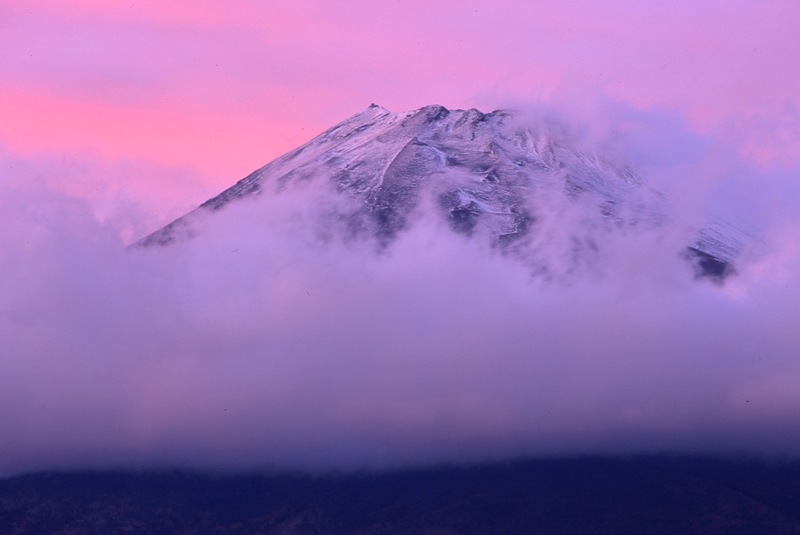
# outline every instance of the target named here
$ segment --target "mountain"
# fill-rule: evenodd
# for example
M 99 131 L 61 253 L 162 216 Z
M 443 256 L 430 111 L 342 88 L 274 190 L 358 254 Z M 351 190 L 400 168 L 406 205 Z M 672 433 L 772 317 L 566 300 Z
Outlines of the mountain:
M 236 201 L 258 195 L 279 195 L 284 190 L 321 180 L 331 184 L 331 195 L 340 195 L 354 202 L 330 215 L 325 225 L 337 228 L 345 238 L 363 237 L 376 240 L 377 248 L 388 248 L 397 237 L 416 223 L 415 216 L 428 201 L 454 232 L 487 240 L 488 244 L 528 263 L 536 274 L 553 274 L 554 262 L 542 251 L 556 247 L 564 252 L 559 262 L 570 272 L 591 264 L 604 239 L 604 233 L 659 228 L 671 220 L 668 201 L 628 167 L 580 146 L 556 123 L 532 125 L 519 113 L 502 109 L 487 114 L 476 110 L 452 110 L 436 105 L 396 114 L 374 104 L 326 131 L 304 145 L 272 161 L 186 215 L 138 241 L 137 246 L 166 245 L 197 233 L 197 220 L 206 213 L 222 210 Z M 718 220 L 696 231 L 695 238 L 686 243 L 682 255 L 694 265 L 696 277 L 721 281 L 734 272 L 733 265 L 745 239 L 743 232 Z

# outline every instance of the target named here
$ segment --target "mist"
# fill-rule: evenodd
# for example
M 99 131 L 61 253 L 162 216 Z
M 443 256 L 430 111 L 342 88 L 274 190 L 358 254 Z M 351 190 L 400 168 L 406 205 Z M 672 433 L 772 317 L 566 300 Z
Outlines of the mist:
M 0 195 L 3 230 L 0 240 L 0 474 L 69 468 L 353 469 L 492 460 L 531 455 L 616 454 L 665 452 L 763 455 L 796 458 L 800 453 L 800 351 L 798 270 L 797 161 L 752 161 L 725 134 L 696 134 L 670 113 L 609 109 L 590 127 L 584 123 L 567 130 L 586 148 L 630 166 L 666 195 L 672 216 L 662 227 L 602 233 L 596 263 L 578 275 L 547 279 L 533 275 L 529 266 L 479 240 L 453 234 L 431 204 L 420 203 L 411 226 L 385 251 L 368 240 L 342 240 L 322 219 L 349 201 L 331 195 L 323 179 L 282 193 L 241 200 L 195 221 L 194 237 L 163 247 L 129 248 L 130 217 L 100 216 L 90 203 L 46 182 L 11 176 Z M 721 285 L 697 279 L 681 252 L 709 212 L 740 218 L 753 237 L 737 259 L 736 275 Z M 538 201 L 536 214 L 549 230 L 539 250 L 556 266 L 581 217 L 578 208 Z

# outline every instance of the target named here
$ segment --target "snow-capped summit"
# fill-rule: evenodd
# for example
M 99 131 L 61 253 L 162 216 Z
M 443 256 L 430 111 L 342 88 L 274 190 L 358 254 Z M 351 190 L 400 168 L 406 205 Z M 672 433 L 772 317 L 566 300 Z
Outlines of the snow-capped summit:
M 165 245 L 192 233 L 193 219 L 198 213 L 221 210 L 236 200 L 254 195 L 279 195 L 284 189 L 313 180 L 328 180 L 332 191 L 357 201 L 353 210 L 335 215 L 348 235 L 375 237 L 380 247 L 388 247 L 399 234 L 415 224 L 414 214 L 424 199 L 430 199 L 454 232 L 488 239 L 490 244 L 525 257 L 537 271 L 548 272 L 546 261 L 537 262 L 537 248 L 549 246 L 547 237 L 556 233 L 558 219 L 551 214 L 570 214 L 570 235 L 559 237 L 572 262 L 588 262 L 593 252 L 602 246 L 600 234 L 626 228 L 656 228 L 669 219 L 668 202 L 629 168 L 575 146 L 555 128 L 531 127 L 514 111 L 449 110 L 438 104 L 396 114 L 374 104 L 326 131 L 304 145 L 270 162 L 191 212 L 141 240 L 139 246 Z M 699 230 L 696 238 L 682 253 L 695 265 L 697 276 L 721 280 L 729 274 L 742 243 L 734 228 L 718 225 Z

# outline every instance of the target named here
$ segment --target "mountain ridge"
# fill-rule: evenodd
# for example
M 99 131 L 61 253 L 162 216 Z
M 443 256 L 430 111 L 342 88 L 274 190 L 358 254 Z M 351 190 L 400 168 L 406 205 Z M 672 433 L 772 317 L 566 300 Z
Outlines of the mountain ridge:
M 185 215 L 134 243 L 139 247 L 169 244 L 194 234 L 194 220 L 202 213 L 219 211 L 237 200 L 267 193 L 277 195 L 287 188 L 324 177 L 336 192 L 356 201 L 359 208 L 335 215 L 350 236 L 372 236 L 384 249 L 413 224 L 411 217 L 424 195 L 433 195 L 440 214 L 455 233 L 470 235 L 477 233 L 488 235 L 491 246 L 513 250 L 530 261 L 536 272 L 546 273 L 551 267 L 536 259 L 543 233 L 536 230 L 548 203 L 560 202 L 563 210 L 585 210 L 578 216 L 584 221 L 574 235 L 557 237 L 574 258 L 589 258 L 599 246 L 596 234 L 602 229 L 658 228 L 670 219 L 668 202 L 631 169 L 571 145 L 558 124 L 545 127 L 530 125 L 513 110 L 496 110 L 486 114 L 476 109 L 450 110 L 437 104 L 397 114 L 374 104 L 317 135 L 308 142 L 266 164 Z M 695 276 L 720 282 L 734 272 L 733 264 L 743 244 L 743 235 L 735 227 L 721 225 L 699 229 L 694 240 L 687 244 L 682 254 L 695 266 Z
M 0 480 L 0 531 L 7 533 L 165 532 L 374 534 L 379 533 L 594 533 L 701 534 L 800 533 L 800 516 L 795 505 L 800 495 L 800 464 L 774 464 L 754 460 L 653 456 L 630 458 L 572 458 L 534 459 L 466 466 L 446 466 L 376 472 L 303 475 L 296 473 L 203 474 L 173 471 L 37 473 Z

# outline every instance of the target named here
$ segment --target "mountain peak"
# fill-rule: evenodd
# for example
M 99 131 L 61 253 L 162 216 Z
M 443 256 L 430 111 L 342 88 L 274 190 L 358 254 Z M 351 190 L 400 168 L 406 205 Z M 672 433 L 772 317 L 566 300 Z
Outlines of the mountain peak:
M 606 233 L 626 228 L 655 228 L 669 220 L 668 206 L 661 195 L 647 187 L 643 179 L 628 168 L 571 146 L 567 139 L 554 139 L 550 134 L 508 119 L 516 116 L 514 111 L 449 110 L 442 105 L 431 105 L 407 112 L 395 113 L 373 104 L 254 172 L 183 217 L 139 241 L 138 246 L 164 245 L 193 233 L 194 221 L 199 212 L 219 210 L 242 198 L 263 194 L 272 195 L 312 180 L 328 180 L 332 195 L 343 195 L 355 201 L 353 210 L 337 214 L 329 223 L 347 237 L 372 237 L 384 249 L 401 233 L 413 225 L 422 199 L 428 196 L 455 233 L 488 239 L 490 245 L 510 252 L 530 263 L 536 273 L 552 273 L 549 247 L 560 248 L 571 264 L 566 270 L 590 264 Z M 740 245 L 708 230 L 701 230 L 693 243 L 687 244 L 686 257 L 695 264 L 698 276 L 721 280 L 727 276 Z

